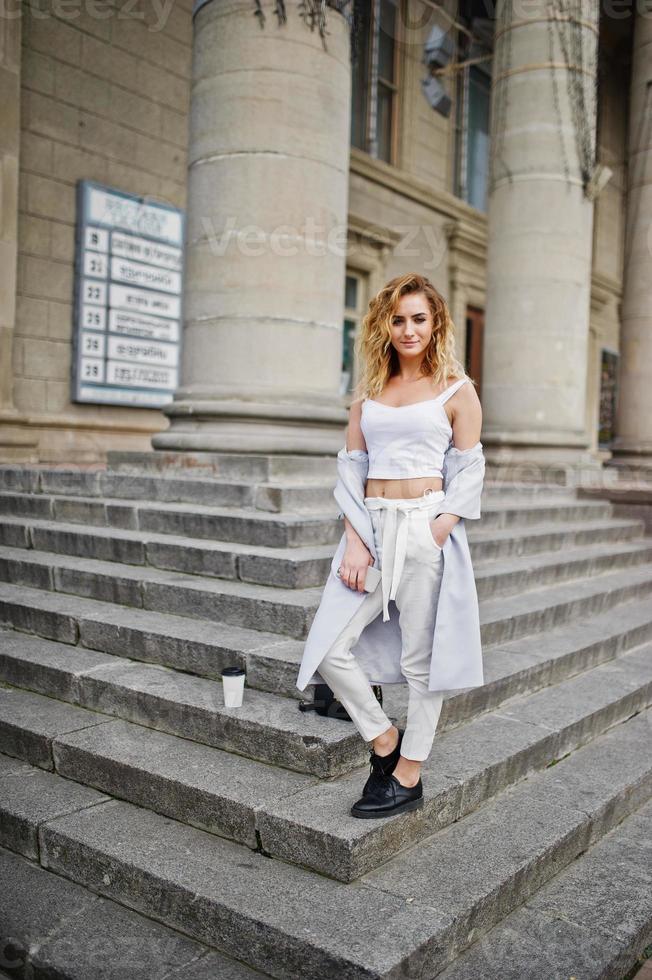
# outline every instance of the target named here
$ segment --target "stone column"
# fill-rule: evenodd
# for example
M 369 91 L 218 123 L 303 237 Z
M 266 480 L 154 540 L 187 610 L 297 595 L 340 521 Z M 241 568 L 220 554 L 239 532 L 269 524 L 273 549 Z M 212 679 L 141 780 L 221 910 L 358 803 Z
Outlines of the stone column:
M 13 395 L 14 363 L 14 334 L 16 315 L 18 227 L 21 73 L 21 27 L 25 9 L 19 0 L 6 0 L 0 22 L 0 462 L 35 462 L 38 441 L 21 426 L 21 416 L 15 407 Z
M 483 367 L 483 437 L 488 459 L 575 462 L 590 443 L 585 424 L 585 408 L 591 274 L 593 207 L 583 188 L 594 168 L 596 116 L 595 92 L 599 5 L 592 0 L 580 0 L 581 15 L 570 21 L 565 11 L 569 5 L 547 0 L 500 0 L 497 5 L 492 102 L 492 171 L 489 210 L 486 328 Z
M 252 0 L 195 0 L 193 66 L 190 110 L 183 350 L 180 387 L 166 410 L 171 427 L 151 440 L 155 449 L 173 450 L 328 453 L 340 449 L 347 416 L 339 393 L 346 256 L 351 78 L 348 23 L 342 14 L 327 6 L 326 48 L 318 30 L 311 31 L 293 3 L 287 5 L 287 21 L 279 26 L 272 5 L 264 4 L 265 23 L 252 16 Z
M 12 359 L 15 316 L 16 311 L 18 194 L 20 127 L 21 12 L 20 4 L 7 3 L 4 15 L 0 17 L 0 411 L 1 415 L 15 414 L 12 391 L 13 373 Z
M 620 375 L 618 389 L 613 463 L 617 465 L 630 464 L 652 469 L 652 8 L 646 16 L 639 12 L 635 21 L 629 121 L 627 226 L 624 271 L 624 292 L 622 310 Z

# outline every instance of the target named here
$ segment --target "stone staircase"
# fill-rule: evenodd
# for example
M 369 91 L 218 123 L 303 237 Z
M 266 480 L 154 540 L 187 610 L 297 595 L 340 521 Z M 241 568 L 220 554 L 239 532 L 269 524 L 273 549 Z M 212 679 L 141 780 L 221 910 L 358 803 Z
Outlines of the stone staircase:
M 114 453 L 108 469 L 0 467 L 0 869 L 8 886 L 0 890 L 0 931 L 6 968 L 9 935 L 20 977 L 45 967 L 70 980 L 93 975 L 91 934 L 115 937 L 116 978 L 182 978 L 387 978 L 620 980 L 652 938 L 652 542 L 639 519 L 614 518 L 610 502 L 579 498 L 568 487 L 485 485 L 482 520 L 467 523 L 480 601 L 486 684 L 446 697 L 431 756 L 424 767 L 424 807 L 387 820 L 357 821 L 348 813 L 368 774 L 368 749 L 351 724 L 302 711 L 295 683 L 303 645 L 342 527 L 332 495 L 334 459 L 194 454 L 185 463 L 155 452 L 148 457 Z M 220 672 L 229 663 L 247 669 L 244 704 L 238 709 L 224 708 Z M 408 690 L 390 685 L 383 688 L 385 710 L 396 723 L 404 724 Z M 147 937 L 145 960 L 133 956 L 137 936 Z M 38 892 L 39 916 L 19 896 Z

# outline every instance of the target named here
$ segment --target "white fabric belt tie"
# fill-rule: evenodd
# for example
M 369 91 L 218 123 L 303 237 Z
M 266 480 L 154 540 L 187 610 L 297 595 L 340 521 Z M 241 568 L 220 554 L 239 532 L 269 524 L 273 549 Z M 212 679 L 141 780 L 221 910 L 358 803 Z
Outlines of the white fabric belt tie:
M 383 599 L 383 622 L 390 619 L 388 606 L 390 601 L 395 599 L 402 574 L 406 557 L 409 523 L 412 512 L 432 507 L 446 496 L 443 490 L 438 491 L 426 490 L 421 497 L 395 499 L 380 497 L 365 497 L 365 505 L 368 510 L 388 510 L 382 532 L 382 556 L 381 583 Z

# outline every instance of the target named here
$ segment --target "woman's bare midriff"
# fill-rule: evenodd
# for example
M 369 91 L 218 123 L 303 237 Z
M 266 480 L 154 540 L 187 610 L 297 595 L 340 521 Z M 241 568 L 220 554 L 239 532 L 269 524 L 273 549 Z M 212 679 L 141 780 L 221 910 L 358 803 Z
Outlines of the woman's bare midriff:
M 414 498 L 422 496 L 425 490 L 430 489 L 437 491 L 442 489 L 442 477 L 422 477 L 420 478 L 390 479 L 368 479 L 366 483 L 365 492 L 366 497 L 384 497 L 389 499 Z

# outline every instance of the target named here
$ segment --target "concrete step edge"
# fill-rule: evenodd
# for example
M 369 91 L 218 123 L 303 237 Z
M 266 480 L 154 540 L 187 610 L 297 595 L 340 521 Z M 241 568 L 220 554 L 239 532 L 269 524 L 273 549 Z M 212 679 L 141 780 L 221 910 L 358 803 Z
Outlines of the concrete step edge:
M 21 976 L 55 976 L 60 980 L 90 980 L 101 975 L 107 980 L 203 980 L 259 980 L 270 975 L 251 968 L 181 934 L 175 930 L 107 898 L 100 897 L 83 886 L 45 869 L 35 862 L 0 846 L 0 875 L 3 885 L 0 895 L 0 919 L 4 926 L 3 938 L 11 937 L 15 944 L 15 955 L 11 957 L 5 945 L 5 966 L 11 970 L 11 974 L 0 971 L 0 980 L 17 980 L 16 967 L 20 966 Z
M 254 509 L 196 504 L 190 505 L 181 501 L 140 501 L 129 498 L 75 495 L 52 493 L 34 494 L 0 490 L 0 501 L 9 498 L 27 499 L 38 498 L 82 504 L 99 504 L 114 507 L 134 507 L 138 509 L 153 509 L 163 512 L 182 512 L 218 517 L 293 523 L 304 523 L 312 521 L 331 521 L 337 519 L 338 508 L 335 502 L 328 511 L 311 514 L 280 513 Z M 585 514 L 603 515 L 608 519 L 612 509 L 608 501 L 571 497 L 558 501 L 534 501 L 529 499 L 501 501 L 499 505 L 491 501 L 483 502 L 483 512 L 502 513 L 565 511 L 570 508 Z
M 228 955 L 245 955 L 249 964 L 290 980 L 305 980 L 306 961 L 316 977 L 346 974 L 352 980 L 394 977 L 418 968 L 431 977 L 507 915 L 651 796 L 650 761 L 640 751 L 647 735 L 638 716 L 614 728 L 556 765 L 509 789 L 497 799 L 355 883 L 346 885 L 260 854 L 127 803 L 95 796 L 94 805 L 61 807 L 59 815 L 41 821 L 38 828 L 39 862 L 45 867 L 165 923 L 198 940 L 217 945 Z M 579 800 L 559 795 L 560 789 L 581 783 L 589 791 Z M 389 937 L 385 923 L 390 919 L 394 926 Z
M 12 736 L 1 743 L 1 750 L 106 793 L 262 850 L 268 854 L 347 881 L 354 880 L 394 854 L 468 814 L 513 783 L 545 767 L 551 758 L 574 750 L 609 727 L 652 704 L 652 644 L 648 644 L 552 686 L 544 691 L 513 698 L 497 711 L 482 715 L 466 723 L 463 736 L 467 753 L 475 743 L 484 745 L 492 725 L 513 718 L 507 728 L 522 739 L 534 725 L 538 739 L 527 737 L 527 748 L 505 746 L 503 756 L 465 778 L 452 776 L 461 753 L 460 733 L 440 734 L 432 763 L 423 768 L 428 791 L 426 805 L 418 823 L 408 815 L 393 821 L 354 821 L 347 812 L 368 775 L 367 766 L 325 783 L 282 771 L 270 780 L 267 765 L 233 756 L 219 749 L 189 744 L 186 740 L 127 722 L 105 720 L 104 716 L 73 707 L 63 711 L 53 699 L 21 690 L 12 690 L 4 699 L 0 690 L 0 734 L 8 728 Z M 550 699 L 566 700 L 577 709 L 572 721 L 555 729 L 522 720 L 530 707 Z M 192 770 L 215 773 L 218 786 L 235 782 L 234 791 L 212 792 L 191 779 Z M 177 780 L 164 773 L 170 759 L 183 756 L 186 768 Z M 601 684 L 610 689 L 602 704 L 596 704 L 595 695 Z M 151 766 L 135 763 L 151 751 Z M 399 823 L 409 828 L 396 835 Z M 641 656 L 649 658 L 647 673 Z M 118 748 L 107 756 L 109 744 Z
M 520 615 L 530 614 L 537 609 L 549 609 L 592 596 L 604 596 L 607 601 L 611 594 L 622 588 L 626 589 L 631 586 L 640 585 L 647 588 L 648 571 L 651 567 L 647 562 L 611 572 L 603 572 L 597 575 L 578 578 L 559 584 L 544 585 L 518 596 L 507 595 L 484 599 L 480 604 L 480 617 L 481 625 L 501 621 L 506 617 L 515 619 Z M 534 624 L 530 633 L 537 628 Z
M 86 576 L 95 575 L 110 581 L 124 581 L 132 583 L 135 588 L 150 585 L 192 590 L 196 593 L 206 593 L 212 596 L 236 597 L 240 600 L 271 603 L 312 613 L 316 610 L 323 592 L 323 586 L 295 589 L 187 573 L 150 566 L 132 565 L 120 562 L 6 546 L 0 549 L 0 560 L 43 570 L 73 573 L 83 571 Z M 559 584 L 543 584 L 516 595 L 509 594 L 483 598 L 479 610 L 486 620 L 513 614 L 496 608 L 497 603 L 513 606 L 520 602 L 535 610 L 541 601 L 546 605 L 557 595 L 565 602 L 571 589 L 580 595 L 592 592 L 599 594 L 617 587 L 626 579 L 643 583 L 652 575 L 652 561 L 644 561 L 591 575 L 576 576 Z M 650 542 L 645 541 L 616 545 L 606 552 L 624 555 L 641 553 L 645 556 Z M 562 561 L 567 562 L 583 557 L 590 558 L 596 553 L 593 545 L 564 551 Z M 503 574 L 520 573 L 520 566 L 532 562 L 536 556 L 527 556 L 512 561 Z M 48 578 L 46 588 L 58 591 L 55 584 Z M 477 576 L 479 583 L 487 579 L 484 573 Z M 120 604 L 139 606 L 137 602 L 125 602 Z M 605 554 L 601 545 L 597 555 Z M 551 551 L 552 558 L 562 557 Z M 552 567 L 557 568 L 561 562 L 556 561 Z M 26 587 L 35 587 L 30 583 L 24 582 Z M 78 593 L 65 591 L 71 596 Z
M 313 514 L 293 513 L 278 513 L 259 509 L 195 504 L 190 505 L 182 501 L 145 501 L 128 498 L 119 498 L 102 496 L 92 497 L 80 495 L 15 493 L 0 490 L 0 503 L 8 498 L 29 499 L 38 499 L 78 504 L 101 505 L 114 508 L 122 507 L 137 510 L 153 510 L 164 513 L 179 513 L 229 519 L 252 520 L 262 523 L 281 523 L 289 525 L 304 524 L 315 522 L 331 522 L 337 519 L 336 504 L 331 511 Z M 588 507 L 605 506 L 600 502 L 588 501 Z
M 187 574 L 142 566 L 34 552 L 30 550 L 5 548 L 0 551 L 0 567 L 5 580 L 59 594 L 92 598 L 125 606 L 215 620 L 237 626 L 245 619 L 251 628 L 282 634 L 300 641 L 305 638 L 322 595 L 323 587 L 312 587 L 299 590 Z M 524 592 L 516 592 L 498 579 L 491 586 L 501 587 L 502 593 L 480 596 L 480 622 L 483 645 L 490 645 L 589 613 L 593 609 L 611 606 L 652 590 L 652 562 L 629 563 L 618 569 L 597 569 L 593 575 L 575 575 L 567 581 L 538 583 Z M 556 562 L 548 572 L 559 567 Z
M 117 718 L 304 774 L 316 776 L 333 776 L 363 764 L 368 752 L 352 724 L 299 711 L 294 700 L 275 694 L 248 688 L 240 708 L 225 707 L 221 682 L 146 663 L 45 640 L 6 630 L 0 652 L 0 680 L 6 685 L 35 692 L 104 715 L 107 720 Z
M 119 656 L 128 644 L 135 660 L 181 670 L 204 677 L 219 678 L 222 666 L 234 663 L 247 671 L 247 687 L 282 694 L 296 700 L 310 697 L 311 689 L 300 693 L 295 684 L 304 643 L 287 637 L 165 612 L 129 608 L 107 602 L 0 582 L 0 618 L 13 630 L 86 649 Z M 485 686 L 455 694 L 455 719 L 462 720 L 478 709 L 479 701 L 497 703 L 506 690 L 520 689 L 523 684 L 540 683 L 548 676 L 572 669 L 575 663 L 595 661 L 595 646 L 608 642 L 615 648 L 648 627 L 652 619 L 649 599 L 646 595 L 548 627 L 543 657 L 540 638 L 535 632 L 484 646 Z M 393 698 L 387 699 L 392 711 Z
M 66 523 L 42 519 L 0 516 L 0 548 L 16 548 L 29 553 L 55 554 L 70 558 L 157 569 L 171 573 L 197 575 L 213 580 L 296 589 L 323 587 L 334 551 L 334 544 L 300 544 L 290 547 L 251 544 L 190 538 L 179 535 Z M 602 522 L 578 522 L 534 527 L 519 534 L 496 530 L 468 536 L 478 582 L 503 579 L 502 592 L 510 588 L 509 576 L 518 571 L 518 591 L 522 588 L 519 567 L 529 570 L 536 561 L 538 577 L 546 573 L 541 564 L 549 566 L 559 558 L 572 575 L 583 574 L 577 563 L 596 557 L 603 565 L 609 556 L 626 562 L 652 548 L 652 539 L 640 536 L 640 522 L 622 520 L 615 525 Z M 592 574 L 600 569 L 590 567 L 586 574 Z
M 137 582 L 188 587 L 205 590 L 214 593 L 218 592 L 258 601 L 275 601 L 300 608 L 309 608 L 319 600 L 322 589 L 317 587 L 302 589 L 293 589 L 229 579 L 225 579 L 158 568 L 151 566 L 132 565 L 121 562 L 29 549 L 1 546 L 0 551 L 0 560 L 22 562 L 39 566 L 73 571 L 82 569 L 88 574 L 96 574 L 112 578 L 121 578 Z
M 227 541 L 209 541 L 177 534 L 76 523 L 26 516 L 0 514 L 0 528 L 4 525 L 61 532 L 79 537 L 87 536 L 124 541 L 150 542 L 154 543 L 212 551 L 298 560 L 333 556 L 334 544 L 309 544 L 286 548 Z M 633 518 L 610 518 L 606 520 L 557 522 L 552 530 L 549 524 L 524 526 L 514 529 L 491 528 L 483 531 L 475 530 L 472 525 L 467 525 L 467 536 L 470 546 L 489 542 L 560 535 L 565 533 L 598 534 L 603 530 L 639 533 L 643 522 Z M 609 538 L 605 543 L 611 543 Z
M 652 824 L 652 805 L 648 800 L 545 884 L 526 902 L 508 915 L 436 976 L 441 980 L 505 980 L 511 978 L 577 977 L 622 980 L 652 941 L 652 889 L 649 878 L 641 877 L 641 865 L 649 839 L 649 828 Z
M 178 483 L 189 487 L 202 486 L 210 487 L 221 486 L 250 486 L 252 481 L 246 481 L 243 476 L 233 477 L 203 474 L 193 475 L 176 468 L 170 471 L 138 470 L 120 470 L 105 466 L 83 469 L 63 466 L 59 467 L 24 465 L 0 464 L 0 488 L 4 488 L 4 477 L 14 476 L 31 485 L 25 492 L 43 492 L 43 480 L 79 475 L 83 481 L 95 479 L 139 479 L 156 483 Z M 267 488 L 280 489 L 310 489 L 315 488 L 331 490 L 336 473 L 336 462 L 334 456 L 331 463 L 332 473 L 311 476 L 305 475 L 298 479 L 289 475 L 285 478 L 257 479 L 256 485 Z M 566 486 L 543 484 L 524 485 L 522 481 L 501 482 L 487 478 L 484 483 L 485 489 L 498 493 L 519 493 L 524 496 L 537 495 L 573 496 L 573 489 Z
M 650 642 L 536 692 L 519 695 L 451 730 L 439 732 L 422 773 L 426 797 L 417 821 L 412 814 L 397 817 L 391 824 L 386 820 L 362 821 L 349 816 L 349 808 L 359 797 L 369 772 L 356 772 L 328 782 L 308 786 L 289 797 L 261 805 L 256 823 L 264 852 L 346 881 L 356 880 L 403 851 L 486 804 L 499 793 L 594 739 L 610 726 L 652 706 L 652 646 Z M 567 717 L 559 720 L 559 704 L 567 708 Z

